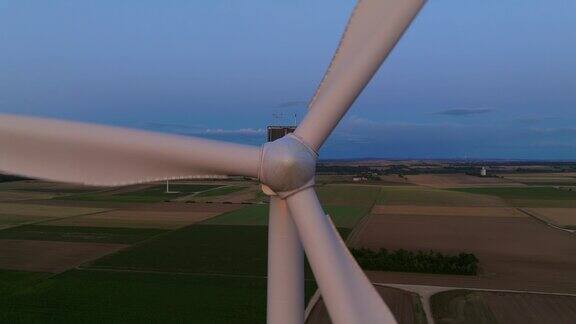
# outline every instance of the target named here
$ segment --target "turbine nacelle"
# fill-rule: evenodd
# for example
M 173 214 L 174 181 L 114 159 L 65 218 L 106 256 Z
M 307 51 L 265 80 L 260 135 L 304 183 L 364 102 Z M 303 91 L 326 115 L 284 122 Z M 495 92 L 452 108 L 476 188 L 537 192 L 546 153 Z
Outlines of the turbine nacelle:
M 306 145 L 300 138 L 293 134 L 289 134 L 277 140 L 264 144 L 262 148 L 259 175 L 259 179 L 262 184 L 262 188 L 265 193 L 269 195 L 277 195 L 284 198 L 296 192 L 314 185 L 314 179 L 317 153 Z

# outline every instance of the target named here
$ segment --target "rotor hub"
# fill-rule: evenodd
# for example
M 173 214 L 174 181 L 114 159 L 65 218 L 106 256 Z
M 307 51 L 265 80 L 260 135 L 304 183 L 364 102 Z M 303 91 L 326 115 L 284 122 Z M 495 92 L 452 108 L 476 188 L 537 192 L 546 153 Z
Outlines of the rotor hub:
M 315 169 L 317 157 L 317 153 L 302 142 L 302 140 L 293 134 L 289 134 L 277 140 L 263 145 L 260 168 L 259 179 L 267 188 L 263 188 L 267 194 L 277 194 L 294 192 L 312 185 L 315 173 Z M 273 192 L 266 192 L 268 188 Z

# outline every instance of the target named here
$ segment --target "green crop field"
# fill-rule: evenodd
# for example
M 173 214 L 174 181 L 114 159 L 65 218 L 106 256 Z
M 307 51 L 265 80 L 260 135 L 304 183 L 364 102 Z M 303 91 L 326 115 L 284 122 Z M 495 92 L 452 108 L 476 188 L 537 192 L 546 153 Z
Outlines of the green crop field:
M 268 205 L 252 205 L 248 207 L 223 214 L 219 216 L 211 218 L 201 223 L 203 225 L 267 225 L 268 221 Z M 337 227 L 341 227 L 352 228 L 369 210 L 367 208 L 352 206 L 323 206 L 325 212 L 330 216 Z
M 166 230 L 158 229 L 115 228 L 93 227 L 61 226 L 29 225 L 24 225 L 0 231 L 0 239 L 17 239 L 34 240 L 57 241 L 80 242 L 114 243 L 125 244 L 135 243 L 156 235 L 167 232 Z
M 380 186 L 375 186 L 339 185 L 325 185 L 316 187 L 319 198 L 323 205 L 339 205 L 361 207 L 365 207 L 370 208 L 378 198 L 380 193 Z
M 267 228 L 263 226 L 248 226 L 204 225 L 202 226 L 190 226 L 167 234 L 134 247 L 103 258 L 94 263 L 93 267 L 148 270 L 173 272 L 221 274 L 252 275 L 262 276 L 266 274 L 266 264 Z
M 102 258 L 87 267 L 102 269 L 127 269 L 151 271 L 234 275 L 251 276 L 265 276 L 267 265 L 267 226 L 228 225 L 194 225 L 157 237 L 136 246 Z M 350 233 L 349 229 L 339 228 L 341 234 L 344 238 Z
M 104 322 L 141 323 L 187 322 L 192 323 L 256 323 L 265 321 L 266 293 L 266 278 L 246 278 L 195 276 L 170 274 L 130 273 L 120 273 L 100 271 L 73 270 L 46 280 L 11 297 L 7 303 L 0 303 L 0 322 L 7 323 L 23 322 L 78 323 L 100 323 Z
M 352 206 L 324 206 L 324 210 L 332 219 L 335 225 L 340 228 L 342 227 L 347 228 L 353 228 L 361 218 L 369 212 L 369 209 L 367 208 Z
M 491 197 L 472 193 L 447 190 L 435 189 L 424 187 L 415 186 L 413 187 L 383 187 L 381 195 L 378 201 L 379 204 L 392 205 L 436 206 L 454 206 L 465 207 L 488 206 L 505 206 L 504 202 L 495 197 Z
M 0 269 L 0 296 L 4 297 L 27 287 L 32 284 L 33 284 L 46 277 L 50 275 L 46 273 L 30 272 L 7 270 Z M 2 305 L 1 298 L 0 300 L 0 306 Z
M 220 185 L 201 185 L 195 184 L 191 185 L 185 184 L 174 184 L 170 186 L 170 190 L 177 193 L 165 193 L 165 185 L 159 185 L 136 191 L 113 194 L 105 192 L 101 193 L 89 193 L 59 197 L 54 199 L 100 201 L 123 202 L 160 202 L 162 201 L 176 198 L 190 194 L 204 191 L 220 187 Z
M 140 273 L 83 270 L 73 270 L 45 280 L 0 302 L 0 322 L 5 323 L 101 323 L 106 322 L 141 323 L 265 323 L 266 301 L 266 278 L 248 278 L 221 276 L 174 274 Z M 315 289 L 314 282 L 306 281 L 306 295 L 308 299 Z

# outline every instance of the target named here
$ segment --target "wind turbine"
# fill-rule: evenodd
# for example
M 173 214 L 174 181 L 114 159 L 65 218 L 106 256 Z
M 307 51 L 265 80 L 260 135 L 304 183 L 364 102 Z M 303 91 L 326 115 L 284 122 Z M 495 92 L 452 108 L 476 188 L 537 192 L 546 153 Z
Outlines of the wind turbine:
M 81 123 L 5 115 L 0 115 L 0 171 L 48 180 L 104 186 L 115 186 L 163 180 L 183 179 L 199 175 L 240 175 L 258 178 L 264 191 L 271 196 L 269 226 L 267 323 L 302 323 L 304 319 L 304 250 L 333 323 L 396 323 L 395 318 L 349 252 L 330 219 L 324 212 L 314 190 L 315 167 L 318 150 L 372 77 L 423 5 L 426 0 L 360 0 L 353 11 L 334 57 L 310 104 L 308 113 L 293 133 L 273 142 L 264 144 L 261 148 L 198 138 L 183 137 Z

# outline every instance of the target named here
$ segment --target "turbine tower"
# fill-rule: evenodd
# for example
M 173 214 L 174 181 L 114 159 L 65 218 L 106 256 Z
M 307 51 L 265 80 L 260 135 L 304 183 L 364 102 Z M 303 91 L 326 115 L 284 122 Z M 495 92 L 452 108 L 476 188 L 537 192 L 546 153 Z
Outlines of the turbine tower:
M 314 189 L 315 167 L 319 149 L 380 66 L 423 5 L 425 0 L 360 0 L 352 13 L 337 50 L 325 75 L 309 105 L 309 111 L 293 133 L 259 147 L 243 145 L 190 137 L 183 137 L 81 123 L 5 115 L 0 115 L 0 171 L 13 174 L 56 181 L 104 186 L 116 186 L 155 181 L 187 178 L 199 175 L 238 175 L 258 178 L 265 193 L 271 196 L 269 223 L 268 292 L 268 323 L 304 323 L 304 251 L 308 260 L 333 323 L 396 323 L 395 318 L 348 250 L 330 219 L 323 211 Z

